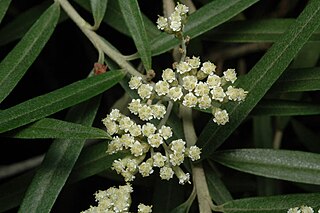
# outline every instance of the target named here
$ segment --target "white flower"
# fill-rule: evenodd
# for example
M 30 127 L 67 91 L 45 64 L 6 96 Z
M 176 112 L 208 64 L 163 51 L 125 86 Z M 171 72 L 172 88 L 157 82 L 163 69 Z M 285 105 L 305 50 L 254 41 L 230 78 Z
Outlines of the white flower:
M 166 107 L 162 104 L 154 104 L 156 105 L 151 105 L 151 109 L 153 114 L 153 117 L 158 119 L 162 119 L 166 113 Z
M 113 135 L 117 133 L 119 129 L 119 127 L 116 122 L 113 121 L 108 117 L 102 120 L 102 121 L 105 126 L 107 129 L 107 133 L 111 135 Z
M 186 14 L 187 12 L 188 14 L 189 8 L 183 4 L 181 4 L 177 3 L 179 4 L 175 7 L 175 11 L 176 11 L 182 15 Z
M 142 83 L 142 78 L 138 76 L 132 76 L 129 82 L 129 85 L 130 89 L 135 90 L 133 89 L 138 89 L 139 87 Z
M 117 121 L 122 115 L 118 109 L 112 109 L 112 110 L 109 115 L 110 119 L 114 121 Z
M 170 27 L 173 31 L 177 32 L 181 30 L 182 26 L 180 13 L 176 11 L 175 11 L 170 15 L 169 20 L 170 18 Z
M 214 116 L 213 121 L 219 125 L 225 125 L 228 121 L 229 123 L 229 117 L 227 111 L 225 110 L 218 109 L 214 114 Z
M 174 87 L 170 88 L 170 89 L 167 95 L 168 95 L 169 99 L 170 98 L 174 101 L 180 100 L 180 98 L 181 98 L 183 94 L 182 90 L 180 86 L 176 86 L 178 87 Z
M 141 98 L 144 99 L 150 98 L 151 94 L 152 94 L 153 88 L 151 85 L 147 84 L 142 84 L 138 89 L 138 93 Z
M 129 129 L 134 123 L 129 117 L 125 116 L 123 116 L 119 121 L 119 128 L 124 131 L 127 132 L 129 131 Z
M 163 167 L 165 164 L 167 160 L 167 157 L 162 155 L 160 152 L 157 152 L 152 156 L 153 160 L 153 166 L 158 167 Z
M 138 112 L 139 113 L 138 115 L 141 120 L 146 121 L 153 119 L 153 113 L 151 107 L 145 104 L 143 105 L 142 105 Z
M 163 139 L 159 133 L 155 133 L 157 134 L 152 134 L 148 136 L 148 142 L 150 146 L 154 148 L 158 148 L 163 142 Z
M 208 61 L 203 63 L 201 68 L 199 69 L 202 71 L 206 74 L 209 75 L 214 72 L 215 72 L 216 68 L 216 64 L 215 66 L 212 62 Z
M 179 167 L 174 167 L 174 171 L 179 180 L 179 184 L 185 185 L 183 184 L 188 183 L 190 184 L 190 174 L 188 173 L 184 173 L 182 169 Z
M 191 70 L 191 66 L 186 62 L 181 62 L 177 64 L 176 68 L 178 73 L 183 74 L 190 71 Z
M 190 91 L 194 90 L 196 86 L 198 81 L 196 77 L 194 76 L 186 76 L 182 78 L 183 83 L 182 85 L 184 88 L 185 89 L 189 91 Z
M 167 18 L 160 16 L 159 16 L 156 23 L 157 23 L 157 28 L 161 30 L 165 30 L 168 26 L 168 22 Z
M 313 208 L 312 208 L 308 206 L 302 206 L 300 207 L 301 213 L 314 213 L 314 212 Z
M 190 92 L 184 96 L 183 102 L 182 104 L 187 107 L 195 107 L 198 101 L 198 98 L 191 92 Z
M 168 82 L 171 83 L 175 80 L 176 80 L 175 73 L 172 69 L 168 68 L 164 70 L 162 74 L 163 81 L 164 80 Z
M 178 166 L 183 163 L 184 159 L 184 154 L 180 153 L 176 153 L 174 154 L 170 154 L 169 157 L 170 163 L 174 166 Z
M 155 128 L 154 124 L 150 123 L 147 123 L 143 125 L 142 128 L 142 132 L 144 136 L 148 137 L 153 134 L 154 134 L 156 130 L 156 126 Z
M 229 82 L 234 83 L 236 80 L 237 79 L 235 69 L 228 69 L 227 71 L 223 72 L 225 80 L 227 81 L 231 81 Z
M 119 160 L 114 160 L 112 164 L 112 170 L 115 170 L 117 173 L 118 174 L 122 173 L 125 169 L 125 165 L 126 166 L 123 161 L 122 159 L 117 159 Z
M 181 139 L 177 139 L 179 140 L 175 140 L 170 143 L 170 149 L 175 153 L 184 153 L 185 149 L 185 146 L 186 142 L 185 142 Z
M 209 86 L 206 84 L 208 83 L 200 82 L 196 85 L 195 91 L 194 91 L 197 96 L 201 96 L 208 95 L 210 91 Z
M 139 99 L 132 99 L 131 103 L 129 103 L 128 108 L 132 114 L 137 115 L 139 111 L 139 109 L 140 109 L 142 105 L 141 104 L 141 100 Z
M 214 88 L 212 87 L 217 87 L 221 86 L 221 79 L 218 75 L 212 74 L 210 75 L 209 75 L 207 79 L 207 83 L 210 89 Z
M 132 136 L 136 137 L 141 135 L 141 126 L 136 124 L 133 124 L 129 130 L 129 132 Z
M 158 131 L 161 136 L 166 140 L 170 138 L 171 136 L 172 138 L 172 133 L 173 135 L 171 127 L 163 125 L 159 130 L 160 131 Z
M 201 149 L 198 147 L 194 145 L 195 146 L 189 146 L 191 147 L 187 148 L 186 153 L 189 158 L 193 161 L 200 159 Z
M 198 102 L 199 108 L 204 109 L 210 108 L 211 106 L 211 99 L 209 95 L 203 95 L 202 97 L 198 98 Z
M 230 86 L 227 88 L 226 95 L 227 95 L 229 100 L 236 101 L 243 101 L 245 98 L 248 92 L 244 90 L 241 88 L 236 88 L 232 86 Z
M 155 85 L 154 89 L 159 96 L 165 95 L 169 92 L 169 88 L 170 86 L 168 82 L 167 81 L 163 81 L 162 80 L 158 81 Z
M 139 173 L 144 177 L 146 177 L 153 173 L 154 171 L 151 164 L 146 162 L 143 162 L 143 164 L 142 162 L 138 168 L 139 168 Z
M 171 167 L 165 166 L 163 167 L 161 167 L 160 170 L 160 178 L 163 180 L 168 180 L 172 178 L 174 174 L 174 172 Z
M 140 156 L 144 154 L 143 149 L 144 151 L 144 147 L 139 141 L 135 141 L 131 146 L 130 150 L 132 155 L 134 155 L 136 157 Z
M 150 206 L 142 204 L 139 204 L 138 207 L 138 213 L 151 213 L 152 211 L 152 205 Z
M 113 137 L 113 140 L 108 144 L 108 148 L 106 152 L 106 153 L 111 154 L 113 154 L 117 152 L 122 150 L 123 149 L 123 145 L 121 141 L 118 136 Z
M 220 102 L 221 102 L 225 99 L 223 98 L 227 95 L 224 92 L 223 88 L 219 86 L 214 86 L 216 87 L 213 87 L 210 93 L 211 93 L 212 97 L 212 99 L 216 100 Z
M 132 146 L 135 141 L 134 137 L 129 134 L 123 134 L 120 139 L 121 144 L 127 149 Z
M 193 56 L 192 58 L 188 58 L 187 61 L 187 62 L 191 68 L 196 69 L 200 67 L 201 61 L 200 63 L 200 58 L 198 57 Z

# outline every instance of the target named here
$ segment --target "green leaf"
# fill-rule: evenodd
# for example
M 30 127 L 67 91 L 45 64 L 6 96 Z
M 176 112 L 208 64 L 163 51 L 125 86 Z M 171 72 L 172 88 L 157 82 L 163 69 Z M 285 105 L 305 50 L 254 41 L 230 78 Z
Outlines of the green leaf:
M 68 177 L 80 153 L 85 142 L 85 140 L 74 140 L 68 139 L 66 140 L 55 140 L 53 144 L 50 147 L 40 167 L 37 171 L 28 189 L 20 206 L 19 212 L 40 212 L 44 213 L 50 211 L 62 188 L 65 184 Z M 100 102 L 100 98 L 94 98 L 73 108 L 69 112 L 66 119 L 71 121 L 81 123 L 86 126 L 91 126 L 96 115 Z
M 295 21 L 294 19 L 267 19 L 265 20 L 256 20 L 234 21 L 228 22 L 220 26 L 205 34 L 204 38 L 212 41 L 235 42 L 276 42 L 279 38 Z M 318 30 L 312 34 L 309 41 L 320 41 L 320 30 Z
M 285 72 L 284 73 L 275 84 L 271 87 L 270 92 L 274 93 L 287 92 L 294 92 L 311 91 L 320 90 L 320 67 L 315 67 L 315 68 L 293 69 L 291 69 Z
M 121 11 L 127 26 L 133 39 L 138 52 L 146 70 L 150 70 L 151 68 L 151 53 L 149 39 L 148 39 L 145 27 L 139 6 L 137 0 L 126 1 L 122 1 L 120 0 L 119 3 Z
M 191 39 L 198 36 L 227 21 L 255 3 L 260 0 L 231 0 L 227 1 L 223 0 L 216 0 L 212 1 L 199 9 L 188 17 L 188 21 L 185 26 L 184 35 L 188 35 Z M 171 49 L 175 46 L 179 44 L 179 40 L 174 38 L 173 36 L 166 33 L 161 33 L 160 35 L 154 38 L 151 42 L 152 54 L 154 55 L 158 55 L 167 51 Z
M 320 155 L 312 153 L 297 151 L 282 150 L 262 149 L 237 149 L 235 150 L 219 151 L 215 153 L 212 159 L 228 167 L 244 172 L 261 176 L 296 182 L 314 184 L 320 185 L 320 180 L 319 176 L 320 172 Z
M 284 116 L 305 115 L 316 115 L 320 114 L 320 105 L 315 103 L 305 102 L 300 101 L 282 100 L 262 100 L 253 110 L 250 114 L 256 116 Z
M 320 206 L 320 193 L 315 193 L 313 194 L 294 194 L 288 195 L 272 196 L 264 197 L 248 198 L 231 201 L 222 205 L 219 209 L 225 213 L 283 213 L 287 212 L 289 208 L 304 206 L 309 206 L 317 210 Z
M 100 24 L 102 21 L 104 17 L 106 10 L 108 2 L 108 0 L 90 0 L 92 13 L 94 18 L 94 28 L 99 28 Z
M 192 204 L 195 199 L 196 195 L 196 192 L 194 188 L 191 194 L 187 200 L 183 203 L 172 210 L 171 209 L 170 213 L 188 213 L 190 208 Z
M 0 133 L 13 129 L 32 122 L 49 115 L 89 99 L 105 91 L 113 86 L 118 82 L 124 77 L 125 73 L 120 70 L 115 71 L 108 71 L 107 73 L 91 77 L 74 83 L 41 96 L 36 97 L 5 110 L 1 111 L 0 114 L 1 119 L 0 124 Z
M 26 34 L 23 38 L 7 56 L 3 60 L 0 64 L 0 103 L 6 98 L 16 85 L 26 72 L 30 66 L 38 56 L 50 37 L 58 21 L 60 12 L 59 4 L 55 3 L 46 10 L 46 11 L 37 21 Z
M 203 131 L 200 135 L 197 144 L 203 148 L 202 159 L 206 158 L 227 139 L 230 134 L 237 128 L 259 101 L 266 93 L 267 91 L 283 72 L 298 52 L 308 40 L 312 34 L 320 25 L 320 1 L 310 1 L 310 2 L 299 16 L 294 24 L 268 51 L 244 78 L 240 86 L 249 92 L 245 101 L 241 103 L 229 103 L 226 107 L 230 117 L 229 121 L 230 122 L 223 126 L 216 125 L 213 121 L 209 121 Z
M 111 136 L 107 134 L 107 132 L 97 128 L 89 127 L 79 124 L 68 122 L 50 118 L 45 118 L 26 126 L 5 134 L 5 136 L 9 137 L 18 138 L 33 138 L 31 139 L 40 138 L 44 138 L 77 139 L 111 139 Z
M 6 13 L 7 10 L 11 2 L 11 0 L 1 0 L 0 3 L 0 25 L 1 23 L 3 18 Z

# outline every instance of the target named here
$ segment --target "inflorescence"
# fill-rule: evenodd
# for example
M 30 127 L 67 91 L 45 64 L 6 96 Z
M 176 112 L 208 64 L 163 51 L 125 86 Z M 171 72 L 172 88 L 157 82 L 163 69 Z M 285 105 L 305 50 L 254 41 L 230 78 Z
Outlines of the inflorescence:
M 312 208 L 308 206 L 303 205 L 303 206 L 291 208 L 286 212 L 289 213 L 314 213 L 314 212 L 313 208 Z M 319 208 L 318 213 L 320 213 L 320 209 Z

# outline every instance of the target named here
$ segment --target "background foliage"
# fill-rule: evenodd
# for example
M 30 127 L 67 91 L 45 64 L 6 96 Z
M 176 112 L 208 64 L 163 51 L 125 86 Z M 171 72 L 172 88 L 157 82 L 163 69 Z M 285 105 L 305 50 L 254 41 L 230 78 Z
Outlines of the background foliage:
M 158 30 L 154 24 L 158 14 L 163 14 L 161 1 L 134 1 L 80 0 L 70 1 L 83 18 L 91 23 L 104 44 L 112 44 L 121 57 L 106 57 L 108 71 L 103 74 L 91 76 L 94 63 L 101 60 L 101 52 L 97 52 L 86 36 L 54 1 L 22 1 L 0 0 L 0 135 L 1 139 L 0 158 L 0 212 L 60 212 L 79 212 L 94 203 L 92 194 L 97 190 L 121 184 L 122 180 L 110 170 L 112 161 L 126 154 L 105 155 L 107 143 L 110 138 L 102 128 L 101 121 L 112 106 L 123 107 L 134 93 L 128 91 L 127 83 L 128 79 L 122 69 L 127 59 L 135 67 L 142 66 L 154 69 L 157 77 L 164 68 L 170 67 L 173 62 L 170 50 L 178 44 L 178 40 Z M 320 206 L 320 142 L 319 138 L 320 82 L 319 56 L 320 50 L 320 0 L 305 1 L 225 0 L 193 0 L 197 10 L 190 15 L 185 31 L 192 39 L 188 47 L 188 55 L 199 55 L 203 61 L 210 60 L 216 63 L 219 71 L 234 67 L 240 76 L 239 85 L 250 92 L 245 102 L 228 104 L 227 108 L 231 121 L 225 126 L 218 126 L 211 121 L 209 112 L 195 112 L 194 120 L 199 139 L 197 143 L 203 150 L 203 163 L 211 197 L 221 212 L 285 212 L 290 207 L 308 205 L 318 210 Z M 180 187 L 176 180 L 165 182 L 153 176 L 147 179 L 137 178 L 132 203 L 142 202 L 153 205 L 154 212 L 186 212 L 190 205 L 186 202 L 192 187 Z M 168 122 L 178 137 L 183 135 L 178 115 L 172 115 Z M 197 205 L 192 205 L 189 212 L 197 212 Z

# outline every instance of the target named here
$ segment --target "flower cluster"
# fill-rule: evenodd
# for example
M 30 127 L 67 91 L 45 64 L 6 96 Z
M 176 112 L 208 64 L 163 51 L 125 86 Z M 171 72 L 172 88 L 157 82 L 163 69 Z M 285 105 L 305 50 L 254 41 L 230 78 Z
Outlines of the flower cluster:
M 95 193 L 95 199 L 98 204 L 97 206 L 92 206 L 87 210 L 80 212 L 83 213 L 87 213 L 106 212 L 114 213 L 112 212 L 122 213 L 129 212 L 129 210 L 131 203 L 131 195 L 129 195 L 133 192 L 133 188 L 129 185 L 131 184 L 127 184 L 123 186 L 119 186 L 119 188 L 112 187 L 106 190 L 102 191 L 101 190 Z M 138 207 L 138 213 L 148 213 L 152 212 L 152 206 L 148 206 L 143 204 L 139 204 Z
M 288 213 L 314 213 L 314 212 L 313 208 L 312 208 L 308 206 L 300 206 L 302 207 L 297 207 L 291 208 L 286 212 Z M 320 209 L 319 208 L 318 213 L 320 213 Z
M 163 100 L 165 97 L 173 101 L 182 103 L 184 106 L 192 108 L 195 107 L 206 110 L 211 110 L 213 117 L 213 121 L 219 125 L 224 125 L 229 121 L 229 117 L 227 111 L 220 108 L 221 105 L 229 101 L 235 101 L 242 102 L 246 97 L 247 93 L 248 92 L 241 88 L 237 88 L 231 85 L 237 80 L 235 69 L 229 69 L 223 72 L 223 76 L 221 77 L 216 74 L 216 67 L 214 63 L 208 61 L 201 64 L 200 58 L 194 56 L 191 58 L 187 57 L 185 60 L 174 65 L 174 69 L 168 68 L 162 71 L 162 79 L 160 80 L 152 86 L 151 84 L 143 84 L 141 77 L 132 77 L 129 83 L 131 89 L 136 89 L 142 100 L 156 97 Z M 136 99 L 130 103 L 129 108 L 132 113 L 138 115 L 143 120 L 149 120 L 153 118 L 161 118 L 161 115 L 165 115 L 164 105 L 151 105 L 150 107 L 142 104 L 140 99 Z M 149 114 L 144 113 L 149 111 Z
M 189 157 L 193 161 L 200 159 L 201 149 L 195 146 L 186 147 L 186 142 L 181 139 L 173 140 L 168 146 L 166 141 L 171 138 L 173 134 L 171 127 L 164 125 L 158 128 L 154 124 L 147 122 L 142 125 L 137 124 L 129 117 L 122 114 L 117 109 L 113 109 L 109 115 L 104 119 L 102 121 L 106 127 L 109 134 L 113 136 L 113 140 L 108 144 L 107 154 L 113 154 L 119 151 L 127 150 L 132 154 L 124 158 L 113 161 L 112 169 L 123 176 L 126 181 L 133 181 L 136 173 L 140 173 L 144 177 L 148 176 L 154 172 L 154 167 L 160 168 L 160 177 L 165 180 L 168 180 L 172 178 L 174 174 L 178 177 L 180 185 L 189 182 L 190 175 L 183 172 L 179 166 L 183 163 L 185 157 Z M 135 111 L 131 105 L 137 101 L 134 98 L 128 108 L 134 113 Z M 137 108 L 137 114 L 141 113 L 142 106 Z M 154 114 L 158 114 L 155 109 L 150 112 L 155 118 Z M 161 153 L 163 148 L 165 154 Z M 150 151 L 150 158 L 148 154 Z
M 190 9 L 186 6 L 178 3 L 179 4 L 175 7 L 175 11 L 167 18 L 160 16 L 159 17 L 157 21 L 157 25 L 158 29 L 163 30 L 168 33 L 174 33 L 181 32 L 183 28 L 183 26 L 186 21 L 187 14 L 189 10 Z

